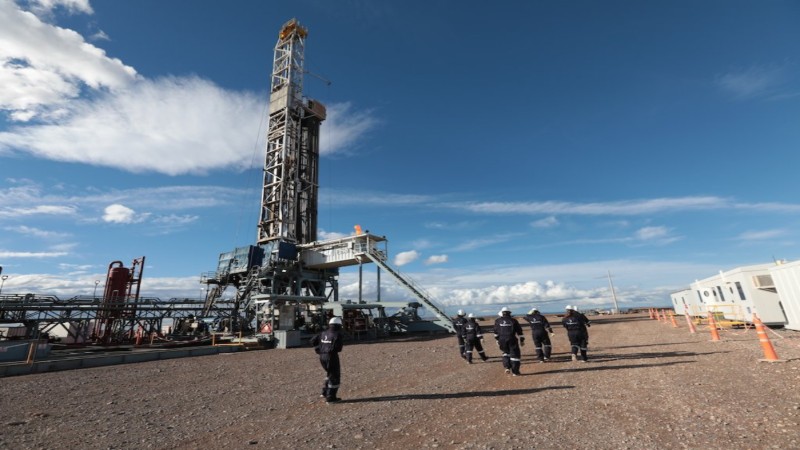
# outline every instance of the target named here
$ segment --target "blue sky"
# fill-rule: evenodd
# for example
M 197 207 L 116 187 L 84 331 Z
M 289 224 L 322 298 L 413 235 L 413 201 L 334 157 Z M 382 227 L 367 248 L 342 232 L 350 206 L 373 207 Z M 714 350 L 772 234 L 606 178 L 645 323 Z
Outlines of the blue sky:
M 607 274 L 610 270 L 621 306 L 668 304 L 670 294 L 696 280 L 739 266 L 800 257 L 800 204 L 796 180 L 800 161 L 800 3 L 784 1 L 605 1 L 546 2 L 346 1 L 341 2 L 0 0 L 0 263 L 7 278 L 3 292 L 41 292 L 62 296 L 89 295 L 111 262 L 146 257 L 142 293 L 161 298 L 201 295 L 200 274 L 215 269 L 219 253 L 254 243 L 259 210 L 268 82 L 278 29 L 294 16 L 307 28 L 305 94 L 326 104 L 330 115 L 323 126 L 319 216 L 320 238 L 351 234 L 355 224 L 388 238 L 391 261 L 449 309 L 493 310 L 497 304 L 558 310 L 567 302 L 589 307 L 611 305 Z M 342 298 L 357 297 L 355 268 L 341 273 Z M 408 294 L 383 277 L 383 300 L 408 300 Z M 374 292 L 374 268 L 367 266 L 365 293 Z

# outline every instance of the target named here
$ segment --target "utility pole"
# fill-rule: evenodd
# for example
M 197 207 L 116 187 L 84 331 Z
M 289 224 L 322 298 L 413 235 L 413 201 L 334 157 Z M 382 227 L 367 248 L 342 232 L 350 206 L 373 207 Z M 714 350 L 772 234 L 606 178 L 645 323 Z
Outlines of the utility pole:
M 613 313 L 618 315 L 619 311 L 616 295 L 611 276 L 610 271 L 611 270 L 607 270 L 609 284 L 611 292 L 614 305 L 614 308 Z

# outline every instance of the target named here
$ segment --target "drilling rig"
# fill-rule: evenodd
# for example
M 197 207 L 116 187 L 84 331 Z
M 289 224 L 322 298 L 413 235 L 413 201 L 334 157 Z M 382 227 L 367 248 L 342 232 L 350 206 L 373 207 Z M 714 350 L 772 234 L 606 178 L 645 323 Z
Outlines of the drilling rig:
M 218 329 L 255 336 L 264 341 L 276 341 L 280 347 L 298 345 L 300 331 L 315 331 L 324 327 L 328 317 L 350 311 L 374 306 L 381 311 L 387 306 L 400 306 L 386 303 L 375 305 L 353 304 L 339 301 L 338 286 L 339 268 L 373 262 L 409 289 L 421 301 L 411 305 L 426 306 L 436 315 L 439 328 L 453 333 L 452 323 L 442 310 L 431 302 L 423 291 L 387 263 L 386 237 L 362 232 L 357 225 L 353 236 L 325 241 L 317 241 L 317 229 L 320 127 L 326 116 L 326 107 L 320 102 L 303 96 L 304 55 L 308 31 L 295 18 L 282 25 L 274 51 L 262 192 L 256 244 L 220 254 L 216 271 L 202 276 L 200 282 L 208 285 L 203 316 L 216 318 Z M 235 288 L 234 309 L 216 311 L 215 305 L 229 285 Z

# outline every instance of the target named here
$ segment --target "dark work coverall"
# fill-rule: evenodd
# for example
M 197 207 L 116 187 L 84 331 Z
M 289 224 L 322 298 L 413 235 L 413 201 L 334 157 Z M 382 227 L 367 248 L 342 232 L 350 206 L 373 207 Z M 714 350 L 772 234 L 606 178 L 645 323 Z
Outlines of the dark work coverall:
M 529 322 L 532 332 L 532 336 L 535 348 L 537 359 L 540 361 L 550 360 L 552 348 L 549 333 L 553 332 L 551 327 L 546 317 L 541 314 L 538 311 L 531 315 L 527 315 L 523 318 Z
M 338 401 L 337 393 L 340 386 L 341 372 L 339 354 L 343 347 L 342 337 L 340 331 L 341 325 L 332 324 L 328 329 L 313 337 L 310 341 L 311 345 L 315 347 L 315 351 L 319 354 L 320 362 L 326 373 L 326 378 L 323 385 L 322 394 L 328 402 Z
M 477 350 L 483 362 L 487 360 L 481 341 L 483 338 L 480 326 L 475 320 L 474 317 L 466 321 L 462 328 L 466 351 L 466 358 L 467 362 L 472 363 L 472 353 L 473 348 Z
M 508 313 L 504 313 L 504 315 L 496 320 L 494 326 L 494 334 L 500 349 L 503 353 L 503 365 L 506 371 L 516 375 L 520 375 L 521 354 L 518 336 L 520 341 L 524 341 L 524 337 L 522 329 L 518 321 L 512 317 Z
M 457 316 L 453 323 L 455 330 L 458 342 L 459 352 L 462 358 L 466 358 L 465 349 L 465 342 L 463 336 L 463 327 L 467 320 L 464 316 Z
M 575 312 L 571 312 L 562 319 L 562 324 L 567 330 L 568 336 L 571 346 L 571 353 L 576 356 L 579 349 L 580 351 L 582 360 L 587 362 L 588 332 L 587 333 L 588 320 L 582 314 Z

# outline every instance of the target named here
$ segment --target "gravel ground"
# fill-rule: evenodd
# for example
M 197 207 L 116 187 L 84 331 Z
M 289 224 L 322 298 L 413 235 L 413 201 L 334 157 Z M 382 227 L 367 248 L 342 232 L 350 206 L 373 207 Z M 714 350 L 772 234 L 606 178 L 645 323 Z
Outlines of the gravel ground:
M 311 449 L 393 449 L 397 448 L 498 449 L 564 448 L 629 449 L 712 448 L 723 449 L 800 448 L 800 332 L 777 330 L 768 333 L 783 363 L 758 362 L 764 356 L 754 330 L 722 330 L 722 342 L 711 342 L 708 327 L 702 326 L 691 335 L 682 319 L 678 329 L 640 315 L 593 317 L 588 364 L 570 362 L 566 332 L 558 327 L 554 341 L 554 361 L 536 364 L 528 330 L 521 377 L 505 375 L 491 333 L 485 339 L 489 361 L 468 365 L 457 354 L 455 337 L 445 336 L 376 342 L 349 343 L 342 352 L 343 378 L 339 404 L 327 405 L 318 396 L 324 374 L 312 349 L 267 350 L 11 377 L 0 379 L 0 449 L 196 449 L 306 448 Z

